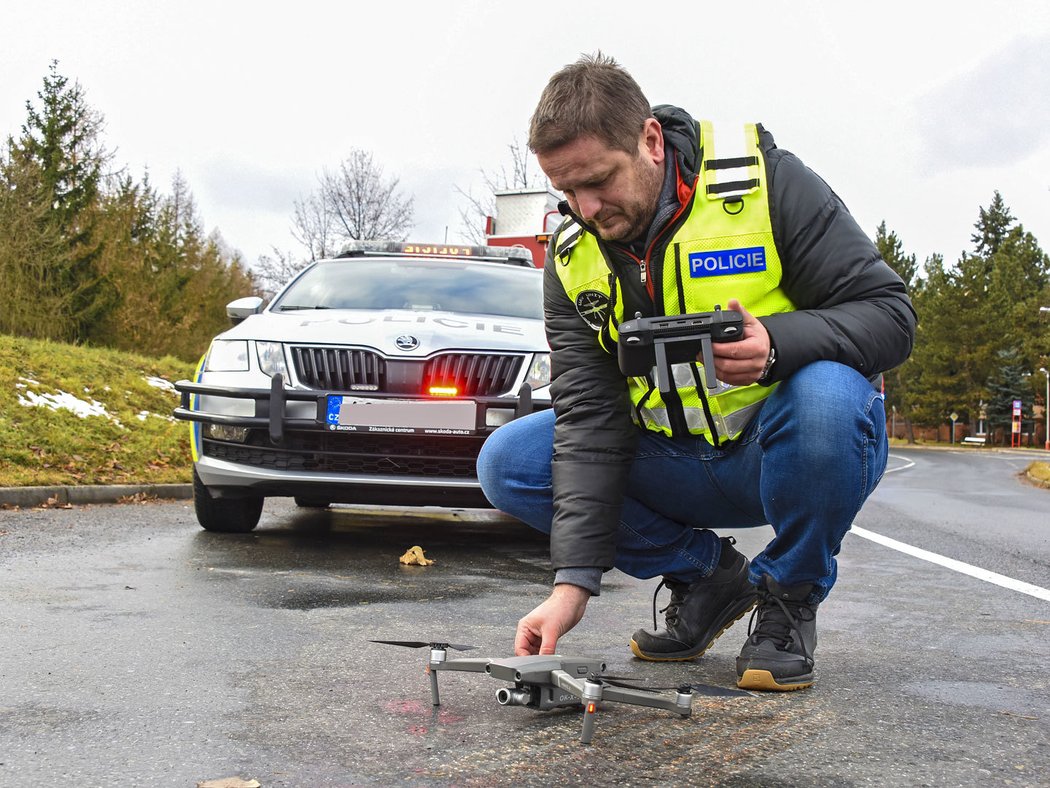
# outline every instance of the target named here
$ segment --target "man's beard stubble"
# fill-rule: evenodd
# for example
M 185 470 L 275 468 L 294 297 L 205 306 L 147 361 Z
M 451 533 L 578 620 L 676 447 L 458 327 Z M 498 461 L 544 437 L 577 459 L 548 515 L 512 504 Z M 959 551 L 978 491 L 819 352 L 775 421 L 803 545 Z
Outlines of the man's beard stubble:
M 627 228 L 612 238 L 598 232 L 603 239 L 628 245 L 646 237 L 656 213 L 663 184 L 664 170 L 662 166 L 647 166 L 640 156 L 635 165 L 638 186 L 638 199 L 624 206 L 622 212 L 629 222 Z

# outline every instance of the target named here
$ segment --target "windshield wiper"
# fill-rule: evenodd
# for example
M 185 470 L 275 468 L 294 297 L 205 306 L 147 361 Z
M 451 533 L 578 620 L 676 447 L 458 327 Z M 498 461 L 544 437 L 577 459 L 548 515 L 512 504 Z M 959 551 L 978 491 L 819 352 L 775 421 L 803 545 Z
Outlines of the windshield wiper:
M 331 307 L 318 305 L 309 306 L 307 305 L 281 305 L 278 309 L 278 311 L 287 311 L 310 310 L 318 310 L 331 309 Z

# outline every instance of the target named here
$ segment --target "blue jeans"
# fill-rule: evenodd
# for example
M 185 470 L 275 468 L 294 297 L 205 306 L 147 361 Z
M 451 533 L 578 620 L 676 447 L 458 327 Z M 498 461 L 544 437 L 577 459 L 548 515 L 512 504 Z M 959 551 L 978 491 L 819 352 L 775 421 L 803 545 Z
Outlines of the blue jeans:
M 670 438 L 643 429 L 625 493 L 614 566 L 637 579 L 661 575 L 688 583 L 710 573 L 717 564 L 721 548 L 713 528 L 742 528 L 770 524 L 776 536 L 750 564 L 753 583 L 768 574 L 781 585 L 815 584 L 809 602 L 823 601 L 836 580 L 838 550 L 858 511 L 883 476 L 888 451 L 882 394 L 854 369 L 825 360 L 808 365 L 780 384 L 739 439 L 725 448 L 715 448 L 703 437 Z M 547 534 L 551 531 L 553 515 L 551 468 L 554 415 L 550 409 L 518 419 L 496 430 L 486 442 L 478 459 L 478 475 L 484 492 L 494 506 Z

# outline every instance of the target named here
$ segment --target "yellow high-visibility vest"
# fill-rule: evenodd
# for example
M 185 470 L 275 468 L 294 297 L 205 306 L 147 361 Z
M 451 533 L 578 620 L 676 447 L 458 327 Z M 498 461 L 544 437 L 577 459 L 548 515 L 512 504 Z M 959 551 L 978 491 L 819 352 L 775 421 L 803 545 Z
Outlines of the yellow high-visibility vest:
M 794 306 L 781 287 L 782 268 L 772 231 L 766 173 L 756 124 L 745 124 L 740 155 L 718 155 L 712 123 L 700 121 L 702 160 L 690 201 L 665 247 L 659 281 L 651 283 L 662 295 L 665 315 L 712 311 L 735 297 L 752 315 L 759 316 L 794 310 Z M 665 396 L 657 389 L 655 373 L 627 379 L 634 421 L 647 429 L 672 436 L 675 420 L 693 434 L 706 436 L 715 446 L 739 436 L 774 388 L 759 385 L 735 386 L 719 383 L 716 392 L 706 391 L 707 377 L 702 362 L 672 365 L 675 390 Z M 566 293 L 605 350 L 615 355 L 619 324 L 635 315 L 625 315 L 620 283 L 607 264 L 596 237 L 568 218 L 554 236 L 553 264 Z M 639 265 L 639 276 L 644 285 L 648 266 Z M 672 410 L 681 413 L 682 419 L 672 419 Z

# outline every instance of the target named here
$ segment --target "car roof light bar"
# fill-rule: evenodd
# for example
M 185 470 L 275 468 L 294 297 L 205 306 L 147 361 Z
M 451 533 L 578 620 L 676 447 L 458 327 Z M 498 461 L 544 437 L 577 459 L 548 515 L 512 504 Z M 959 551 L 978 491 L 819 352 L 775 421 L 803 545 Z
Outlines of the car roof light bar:
M 525 248 L 476 245 L 430 244 L 390 241 L 351 241 L 346 244 L 336 257 L 341 258 L 371 256 L 391 256 L 436 257 L 456 259 L 472 259 L 532 267 L 535 265 L 531 252 Z

